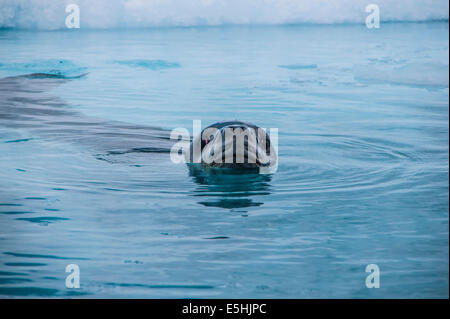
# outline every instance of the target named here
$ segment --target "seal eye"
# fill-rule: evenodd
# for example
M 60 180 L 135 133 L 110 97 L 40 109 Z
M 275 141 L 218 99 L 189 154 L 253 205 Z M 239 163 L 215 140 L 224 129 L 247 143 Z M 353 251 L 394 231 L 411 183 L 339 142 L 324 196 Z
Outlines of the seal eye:
M 205 140 L 205 145 L 209 143 L 209 142 L 213 140 L 214 136 L 212 135 L 210 135 L 208 139 L 207 137 Z

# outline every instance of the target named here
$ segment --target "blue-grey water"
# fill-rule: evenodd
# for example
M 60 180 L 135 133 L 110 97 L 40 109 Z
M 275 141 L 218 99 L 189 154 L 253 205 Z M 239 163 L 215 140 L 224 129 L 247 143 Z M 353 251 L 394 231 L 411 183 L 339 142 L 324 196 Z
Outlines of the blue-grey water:
M 0 297 L 226 298 L 449 298 L 449 153 L 448 22 L 429 23 L 386 23 L 376 30 L 361 25 L 240 26 L 138 29 L 101 31 L 73 30 L 42 32 L 0 29 L 0 79 L 0 107 Z M 202 120 L 203 127 L 224 119 L 245 120 L 266 128 L 278 128 L 279 167 L 274 175 L 213 175 L 189 170 L 184 164 L 174 164 L 169 160 L 167 132 L 180 126 L 192 130 L 192 120 Z M 380 289 L 368 289 L 365 284 L 367 264 L 377 264 L 380 269 Z M 80 289 L 65 288 L 67 264 L 77 264 L 80 269 Z M 87 73 L 85 77 L 69 79 L 25 78 L 16 76 L 39 72 L 71 77 Z

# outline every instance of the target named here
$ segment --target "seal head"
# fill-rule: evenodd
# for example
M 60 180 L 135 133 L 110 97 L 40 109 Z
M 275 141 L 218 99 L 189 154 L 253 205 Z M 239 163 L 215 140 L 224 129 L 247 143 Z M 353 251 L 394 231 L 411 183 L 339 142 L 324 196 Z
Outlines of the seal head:
M 268 135 L 265 130 L 253 124 L 241 121 L 227 121 L 215 123 L 207 127 L 197 136 L 191 142 L 190 147 L 189 158 L 185 158 L 187 163 L 200 163 L 204 166 L 209 167 L 234 169 L 257 170 L 261 173 L 270 173 L 277 167 L 277 155 Z

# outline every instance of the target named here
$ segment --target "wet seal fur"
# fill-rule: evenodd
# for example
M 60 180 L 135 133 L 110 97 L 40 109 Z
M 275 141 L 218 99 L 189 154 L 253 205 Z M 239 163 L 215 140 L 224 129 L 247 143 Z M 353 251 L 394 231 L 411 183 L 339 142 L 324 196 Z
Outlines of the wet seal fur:
M 265 130 L 253 124 L 246 122 L 235 120 L 215 123 L 203 129 L 199 135 L 194 137 L 190 144 L 190 151 L 185 153 L 185 160 L 188 165 L 199 165 L 206 169 L 217 168 L 236 171 L 256 172 L 262 174 L 270 174 L 276 172 L 278 161 L 277 153 L 268 135 Z M 195 152 L 195 145 L 197 145 L 199 151 Z

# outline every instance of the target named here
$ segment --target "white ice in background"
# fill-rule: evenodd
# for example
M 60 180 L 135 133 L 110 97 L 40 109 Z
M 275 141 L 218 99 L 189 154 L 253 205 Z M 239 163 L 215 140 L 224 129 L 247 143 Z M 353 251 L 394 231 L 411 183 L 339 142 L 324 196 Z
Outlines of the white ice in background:
M 308 23 L 330 24 L 337 23 L 364 23 L 367 14 L 364 10 L 368 4 L 374 3 L 380 6 L 381 22 L 394 21 L 415 21 L 448 20 L 449 16 L 449 4 L 447 0 L 382 0 L 372 1 L 350 0 L 334 1 L 324 0 L 171 0 L 29 0 L 0 0 L 0 28 L 18 28 L 23 29 L 50 30 L 66 28 L 64 22 L 66 17 L 65 6 L 73 3 L 79 5 L 81 17 L 81 28 L 101 29 L 131 27 L 191 26 L 239 24 L 285 24 Z

